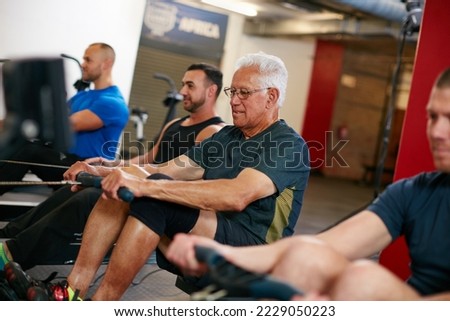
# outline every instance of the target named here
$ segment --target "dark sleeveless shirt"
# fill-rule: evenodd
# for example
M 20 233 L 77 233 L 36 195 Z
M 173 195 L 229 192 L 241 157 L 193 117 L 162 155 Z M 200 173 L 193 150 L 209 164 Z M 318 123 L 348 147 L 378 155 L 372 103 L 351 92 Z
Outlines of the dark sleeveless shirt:
M 160 143 L 158 152 L 154 160 L 155 164 L 163 163 L 180 155 L 188 151 L 195 143 L 196 138 L 199 132 L 200 132 L 205 128 L 211 125 L 223 123 L 223 120 L 219 117 L 214 117 L 197 124 L 189 126 L 182 126 L 181 123 L 190 116 L 185 116 L 168 127 L 163 136 Z

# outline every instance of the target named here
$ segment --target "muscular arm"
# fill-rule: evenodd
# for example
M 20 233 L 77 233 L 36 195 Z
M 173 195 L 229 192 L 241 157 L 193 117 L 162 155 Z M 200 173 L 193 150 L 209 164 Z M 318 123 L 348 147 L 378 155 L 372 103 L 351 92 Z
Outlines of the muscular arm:
M 276 190 L 272 181 L 264 174 L 256 170 L 248 168 L 243 170 L 235 179 L 202 180 L 189 182 L 172 181 L 157 183 L 155 187 L 150 183 L 145 190 L 145 194 L 159 199 L 176 202 L 184 205 L 196 207 L 204 210 L 227 211 L 241 211 L 251 203 L 256 200 L 273 194 Z
M 387 246 L 391 241 L 390 234 L 382 221 L 375 213 L 365 210 L 327 231 L 314 236 L 296 236 L 280 240 L 269 245 L 243 248 L 224 249 L 224 255 L 232 262 L 244 268 L 254 271 L 264 273 L 270 273 L 280 259 L 290 247 L 300 248 L 299 244 L 306 238 L 315 243 L 314 239 L 322 240 L 335 250 L 344 255 L 347 259 L 351 260 L 368 257 L 376 253 Z
M 213 249 L 226 258 L 229 262 L 246 270 L 253 272 L 265 274 L 272 274 L 279 266 L 281 262 L 286 260 L 289 255 L 294 251 L 301 251 L 302 244 L 309 244 L 314 243 L 321 244 L 323 243 L 312 236 L 302 236 L 298 235 L 281 239 L 273 243 L 262 245 L 245 246 L 235 247 L 221 244 L 213 240 L 202 236 L 180 233 L 175 236 L 166 253 L 166 257 L 182 269 L 185 273 L 195 275 L 201 275 L 207 271 L 207 267 L 196 260 L 195 251 L 195 247 L 200 246 L 207 247 Z
M 201 246 L 213 249 L 222 255 L 230 262 L 247 270 L 259 273 L 270 273 L 288 248 L 296 243 L 299 237 L 295 237 L 285 238 L 273 243 L 266 245 L 255 246 L 235 247 L 224 245 L 205 237 L 201 236 L 185 234 L 177 234 L 170 245 L 166 255 L 167 258 L 176 264 L 187 274 L 200 275 L 206 271 L 207 267 L 195 259 L 195 246 Z
M 75 113 L 70 116 L 69 119 L 72 126 L 73 130 L 77 132 L 82 131 L 90 131 L 98 129 L 103 126 L 103 121 L 96 114 L 91 111 L 86 109 Z
M 384 248 L 391 241 L 391 237 L 381 219 L 372 212 L 366 210 L 352 217 L 329 230 L 314 236 L 295 236 L 283 239 L 267 245 L 243 247 L 233 247 L 221 245 L 214 241 L 197 236 L 181 235 L 175 238 L 168 251 L 168 258 L 187 272 L 197 274 L 205 271 L 205 267 L 198 263 L 195 259 L 194 246 L 199 245 L 214 248 L 231 262 L 250 271 L 262 273 L 271 273 L 290 250 L 301 251 L 303 242 L 319 244 L 323 242 L 349 259 L 365 258 Z
M 122 161 L 117 163 L 115 162 L 105 161 L 101 158 L 94 158 L 84 161 L 79 161 L 72 165 L 63 175 L 65 180 L 75 180 L 78 173 L 82 171 L 98 176 L 105 177 L 112 173 L 115 169 L 122 168 L 125 172 L 132 173 L 135 171 L 139 173 L 136 177 L 145 178 L 151 174 L 160 173 L 167 175 L 177 180 L 199 180 L 203 177 L 204 169 L 184 155 L 182 155 L 165 163 L 157 165 L 151 164 L 146 164 L 143 166 Z M 98 166 L 97 163 L 101 164 L 104 162 L 106 166 Z M 72 188 L 76 189 L 76 185 Z M 132 169 L 125 169 L 129 167 Z
M 198 166 L 192 170 L 185 170 L 183 166 L 161 167 L 161 172 L 169 175 L 177 179 L 185 179 L 184 181 L 172 180 L 139 180 L 124 176 L 120 171 L 116 171 L 107 176 L 103 181 L 102 186 L 106 194 L 110 197 L 117 198 L 116 191 L 121 186 L 125 186 L 131 189 L 136 196 L 150 196 L 153 198 L 185 205 L 205 210 L 224 211 L 241 211 L 252 202 L 275 193 L 276 188 L 272 181 L 264 174 L 254 169 L 246 168 L 235 179 L 199 180 L 198 174 L 202 174 L 203 170 Z M 169 162 L 169 166 L 173 161 L 174 165 L 182 159 L 191 162 L 184 166 L 194 166 L 187 156 L 182 156 Z M 192 172 L 197 173 L 197 175 L 187 174 Z M 171 171 L 172 167 L 176 167 L 175 171 Z M 197 179 L 193 181 L 189 181 L 189 179 Z
M 326 242 L 336 250 L 344 255 L 347 259 L 351 260 L 368 257 L 376 253 L 386 247 L 392 240 L 392 239 L 386 227 L 380 218 L 375 213 L 365 210 L 358 214 L 342 222 L 331 229 L 317 235 L 318 238 Z

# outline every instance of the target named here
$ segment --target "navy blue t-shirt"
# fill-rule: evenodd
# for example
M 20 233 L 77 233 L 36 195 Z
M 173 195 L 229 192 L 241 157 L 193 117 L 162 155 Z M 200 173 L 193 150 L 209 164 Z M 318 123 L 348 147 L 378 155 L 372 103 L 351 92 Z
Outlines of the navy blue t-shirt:
M 291 128 L 281 119 L 256 136 L 246 139 L 239 128 L 232 126 L 226 126 L 220 131 L 188 151 L 186 155 L 204 169 L 204 179 L 233 179 L 245 168 L 253 168 L 267 175 L 273 182 L 277 189 L 277 193 L 250 203 L 242 212 L 219 212 L 218 214 L 241 225 L 252 235 L 257 243 L 268 243 L 293 234 L 295 225 L 299 216 L 302 205 L 304 191 L 307 185 L 310 170 L 308 148 L 303 138 Z M 247 187 L 250 191 L 254 186 L 248 185 Z
M 393 239 L 404 235 L 408 246 L 411 259 L 411 275 L 408 282 L 423 295 L 437 293 L 450 290 L 450 174 L 439 172 L 423 173 L 411 178 L 398 181 L 388 187 L 368 208 L 380 217 L 388 229 Z

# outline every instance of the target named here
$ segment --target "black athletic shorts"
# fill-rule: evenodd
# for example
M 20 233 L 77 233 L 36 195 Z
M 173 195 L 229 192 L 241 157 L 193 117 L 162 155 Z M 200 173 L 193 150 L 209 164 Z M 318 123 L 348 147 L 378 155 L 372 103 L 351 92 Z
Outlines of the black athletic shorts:
M 195 225 L 199 216 L 199 210 L 182 205 L 154 199 L 147 197 L 134 199 L 130 206 L 130 215 L 138 219 L 160 236 L 164 234 L 172 239 L 178 233 L 189 233 Z M 255 237 L 240 224 L 221 215 L 217 215 L 217 230 L 214 238 L 217 242 L 234 246 L 241 246 L 262 244 L 261 240 Z M 175 274 L 181 275 L 180 271 L 166 259 L 161 252 L 157 249 L 156 254 L 158 266 Z M 159 174 L 152 174 L 148 179 L 171 179 L 170 177 Z
M 141 198 L 136 198 L 130 205 L 130 215 L 138 219 L 161 237 L 164 234 L 172 239 L 174 235 L 178 233 L 189 233 L 198 220 L 199 210 L 174 203 L 159 200 L 148 197 L 143 197 Z M 150 179 L 172 179 L 168 176 L 159 174 L 153 174 L 147 178 Z

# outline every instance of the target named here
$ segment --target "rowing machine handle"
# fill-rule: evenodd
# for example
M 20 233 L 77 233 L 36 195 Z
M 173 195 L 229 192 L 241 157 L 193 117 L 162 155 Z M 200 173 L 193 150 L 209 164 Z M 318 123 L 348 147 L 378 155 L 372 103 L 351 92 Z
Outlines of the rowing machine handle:
M 302 291 L 288 284 L 274 278 L 269 275 L 265 274 L 254 273 L 240 268 L 229 262 L 221 255 L 213 249 L 201 246 L 196 246 L 195 251 L 196 259 L 207 264 L 210 271 L 211 281 L 221 288 L 226 289 L 229 295 L 259 298 L 270 298 L 284 301 L 289 300 L 295 295 L 305 295 Z
M 92 175 L 86 172 L 81 172 L 77 174 L 77 178 L 76 180 L 82 184 L 80 185 L 92 187 L 101 188 L 101 185 L 102 177 Z M 134 198 L 134 194 L 128 188 L 124 187 L 120 187 L 118 191 L 118 195 L 123 201 L 127 202 L 131 202 Z

